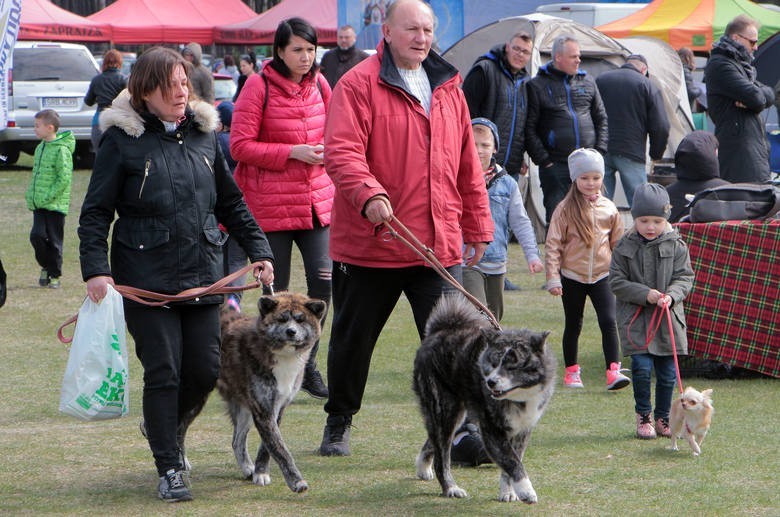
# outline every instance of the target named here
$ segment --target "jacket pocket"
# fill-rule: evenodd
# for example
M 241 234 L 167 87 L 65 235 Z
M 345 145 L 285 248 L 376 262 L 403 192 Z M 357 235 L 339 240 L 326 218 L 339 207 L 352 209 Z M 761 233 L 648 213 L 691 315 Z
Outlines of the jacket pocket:
M 170 239 L 170 232 L 166 229 L 162 228 L 160 229 L 143 229 L 135 231 L 131 230 L 117 232 L 116 239 L 119 243 L 129 248 L 139 251 L 146 251 L 155 249 L 168 243 Z

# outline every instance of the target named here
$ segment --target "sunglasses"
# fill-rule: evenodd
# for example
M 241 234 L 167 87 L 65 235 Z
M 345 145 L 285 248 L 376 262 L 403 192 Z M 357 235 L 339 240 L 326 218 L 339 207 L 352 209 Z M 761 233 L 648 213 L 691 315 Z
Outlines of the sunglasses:
M 739 36 L 743 39 L 750 43 L 750 45 L 754 47 L 755 46 L 757 45 L 758 41 L 757 39 L 751 39 L 741 34 L 736 34 Z

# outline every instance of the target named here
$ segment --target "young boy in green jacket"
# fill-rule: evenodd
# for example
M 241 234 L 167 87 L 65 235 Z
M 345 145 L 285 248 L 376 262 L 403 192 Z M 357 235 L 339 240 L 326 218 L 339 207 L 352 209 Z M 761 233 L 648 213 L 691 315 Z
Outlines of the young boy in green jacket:
M 45 109 L 35 114 L 34 132 L 42 140 L 35 150 L 31 181 L 25 196 L 28 208 L 33 211 L 33 224 L 30 235 L 30 240 L 35 253 L 35 257 L 41 268 L 39 283 L 40 287 L 59 288 L 62 265 L 62 255 L 65 217 L 69 208 L 73 167 L 72 156 L 75 149 L 75 138 L 71 131 L 58 132 L 60 122 L 58 113 L 51 109 Z

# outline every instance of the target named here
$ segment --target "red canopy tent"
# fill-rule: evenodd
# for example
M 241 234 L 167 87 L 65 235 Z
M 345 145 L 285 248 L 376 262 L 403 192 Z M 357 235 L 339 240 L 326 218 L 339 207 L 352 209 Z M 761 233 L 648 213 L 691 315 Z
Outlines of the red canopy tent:
M 336 45 L 338 21 L 336 0 L 284 0 L 275 6 L 251 19 L 236 23 L 219 26 L 215 27 L 215 41 L 219 44 L 272 44 L 277 26 L 283 20 L 297 16 L 309 21 L 317 30 L 318 44 L 323 45 Z
M 102 41 L 111 41 L 111 29 L 107 24 L 93 21 L 70 12 L 55 5 L 48 0 L 24 0 L 22 6 L 18 39 L 23 40 L 76 41 L 82 42 L 87 41 L 97 42 Z
M 202 44 L 214 44 L 214 27 L 239 22 L 256 16 L 255 12 L 240 0 L 144 0 L 117 0 L 116 2 L 88 17 L 89 20 L 109 24 L 112 29 L 114 44 L 144 44 L 196 42 Z

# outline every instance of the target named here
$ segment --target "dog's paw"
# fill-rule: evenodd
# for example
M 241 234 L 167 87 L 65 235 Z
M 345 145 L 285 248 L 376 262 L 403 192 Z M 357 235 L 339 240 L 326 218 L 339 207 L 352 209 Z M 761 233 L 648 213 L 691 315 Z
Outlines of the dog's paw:
M 254 473 L 252 476 L 252 482 L 257 485 L 262 486 L 268 486 L 271 482 L 271 478 L 270 474 L 266 473 Z
M 512 502 L 520 500 L 515 493 L 513 489 L 505 490 L 502 489 L 499 494 L 499 502 Z
M 293 483 L 290 487 L 293 492 L 298 493 L 303 493 L 307 491 L 309 487 L 307 482 L 305 480 L 301 479 Z
M 694 457 L 698 457 L 700 454 L 700 452 L 698 452 L 694 451 L 693 454 Z
M 447 489 L 443 494 L 444 496 L 450 498 L 464 498 L 468 497 L 468 493 L 456 485 L 455 485 Z
M 522 479 L 518 482 L 513 484 L 513 489 L 519 500 L 520 500 L 528 504 L 533 504 L 537 503 L 538 499 L 537 495 L 528 477 Z
M 245 479 L 252 479 L 254 475 L 255 467 L 253 463 L 245 463 L 247 464 L 239 465 L 239 467 Z
M 432 461 L 426 461 L 419 455 L 416 460 L 416 474 L 419 479 L 429 481 L 434 479 L 434 473 L 432 465 Z

